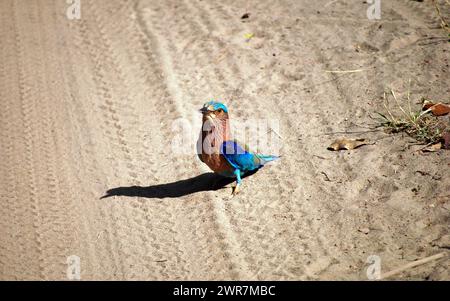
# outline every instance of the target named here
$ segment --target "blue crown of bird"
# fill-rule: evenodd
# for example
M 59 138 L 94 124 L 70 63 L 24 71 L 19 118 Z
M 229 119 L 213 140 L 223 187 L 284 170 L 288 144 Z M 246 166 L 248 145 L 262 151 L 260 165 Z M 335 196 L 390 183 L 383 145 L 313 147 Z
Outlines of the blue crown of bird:
M 278 159 L 278 156 L 257 154 L 249 150 L 247 146 L 240 143 L 230 137 L 229 111 L 226 105 L 222 103 L 214 101 L 209 101 L 199 110 L 202 114 L 202 129 L 200 134 L 198 155 L 200 160 L 206 164 L 212 171 L 222 176 L 236 178 L 236 184 L 233 188 L 232 194 L 235 195 L 239 192 L 242 181 L 242 177 L 248 173 L 259 169 L 269 162 Z

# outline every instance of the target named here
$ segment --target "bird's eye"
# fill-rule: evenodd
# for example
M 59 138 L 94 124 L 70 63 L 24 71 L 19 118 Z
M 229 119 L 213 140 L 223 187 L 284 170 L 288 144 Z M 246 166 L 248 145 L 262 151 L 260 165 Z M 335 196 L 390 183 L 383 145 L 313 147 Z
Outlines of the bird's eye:
M 223 113 L 223 109 L 218 109 L 217 112 L 219 113 Z

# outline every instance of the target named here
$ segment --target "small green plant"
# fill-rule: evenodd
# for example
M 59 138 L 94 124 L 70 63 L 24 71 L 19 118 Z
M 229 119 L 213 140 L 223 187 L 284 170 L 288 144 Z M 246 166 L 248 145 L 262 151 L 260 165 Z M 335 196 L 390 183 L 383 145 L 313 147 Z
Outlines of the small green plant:
M 388 133 L 398 133 L 403 132 L 420 142 L 426 144 L 434 144 L 439 142 L 442 138 L 444 132 L 450 132 L 450 125 L 443 120 L 430 114 L 430 109 L 426 110 L 412 111 L 411 106 L 410 93 L 408 92 L 407 98 L 408 106 L 407 110 L 401 105 L 394 91 L 390 89 L 390 94 L 395 101 L 398 108 L 401 113 L 400 116 L 395 116 L 392 111 L 389 105 L 389 98 L 386 92 L 384 95 L 384 106 L 386 110 L 385 114 L 378 112 L 377 113 L 381 118 L 380 126 L 384 127 Z

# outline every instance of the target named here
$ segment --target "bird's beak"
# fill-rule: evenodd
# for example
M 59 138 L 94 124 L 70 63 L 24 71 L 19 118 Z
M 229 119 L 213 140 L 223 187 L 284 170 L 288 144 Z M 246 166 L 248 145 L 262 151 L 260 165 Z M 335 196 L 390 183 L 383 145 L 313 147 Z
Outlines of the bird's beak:
M 199 110 L 202 114 L 203 114 L 214 111 L 214 110 L 213 106 L 207 106 L 209 107 L 204 107 Z

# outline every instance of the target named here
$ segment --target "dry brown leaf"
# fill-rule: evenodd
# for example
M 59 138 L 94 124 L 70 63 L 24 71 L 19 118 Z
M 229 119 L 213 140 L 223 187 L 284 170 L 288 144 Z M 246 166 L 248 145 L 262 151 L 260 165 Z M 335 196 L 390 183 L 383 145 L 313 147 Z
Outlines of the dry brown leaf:
M 336 140 L 326 149 L 334 151 L 343 150 L 352 150 L 357 148 L 363 145 L 366 145 L 367 143 L 365 139 L 353 139 L 341 138 Z
M 424 148 L 423 147 L 422 152 L 435 152 L 441 149 L 442 147 L 442 143 L 440 142 L 437 143 L 432 145 Z
M 438 116 L 442 116 L 447 114 L 450 113 L 450 106 L 445 104 L 439 103 L 430 108 L 433 114 L 433 115 Z
M 445 104 L 441 103 L 435 103 L 437 104 L 427 101 L 423 103 L 423 110 L 427 110 L 430 109 L 430 110 L 434 116 L 442 116 L 447 114 L 450 113 L 450 105 Z

